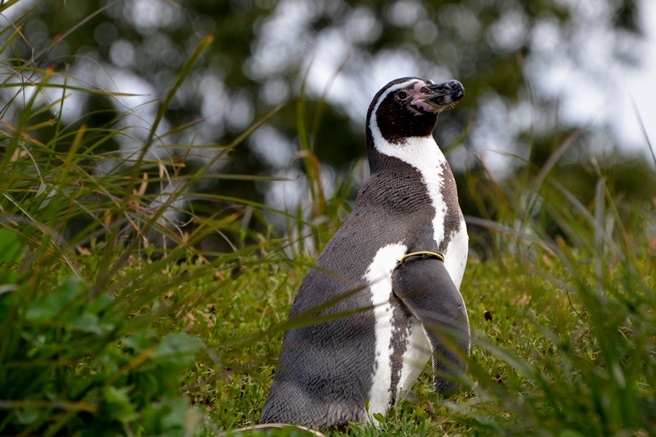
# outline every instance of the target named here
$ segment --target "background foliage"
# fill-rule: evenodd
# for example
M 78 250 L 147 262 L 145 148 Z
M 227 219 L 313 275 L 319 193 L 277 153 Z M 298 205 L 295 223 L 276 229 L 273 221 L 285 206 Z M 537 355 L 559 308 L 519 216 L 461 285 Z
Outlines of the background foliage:
M 399 405 L 378 429 L 352 427 L 347 434 L 481 434 L 606 435 L 648 433 L 656 426 L 654 284 L 656 179 L 652 161 L 626 155 L 604 125 L 580 126 L 560 117 L 560 97 L 544 86 L 554 54 L 589 71 L 590 78 L 603 73 L 603 65 L 585 63 L 590 35 L 608 34 L 601 57 L 628 64 L 639 62 L 640 2 L 613 0 L 596 2 L 594 15 L 575 1 L 375 1 L 233 0 L 220 2 L 26 0 L 1 2 L 0 101 L 0 434 L 67 435 L 100 432 L 140 435 L 230 432 L 256 422 L 276 363 L 288 308 L 312 260 L 350 209 L 349 202 L 367 171 L 357 160 L 364 156 L 362 119 L 371 95 L 388 80 L 409 71 L 438 80 L 454 77 L 465 83 L 468 98 L 441 118 L 437 135 L 457 173 L 461 202 L 468 217 L 473 251 L 464 283 L 476 344 L 462 394 L 443 400 L 431 393 L 428 379 L 419 381 L 412 399 Z M 501 139 L 510 158 L 502 169 L 491 170 L 481 149 Z
M 561 117 L 560 104 L 562 97 L 551 85 L 551 77 L 560 75 L 559 66 L 572 65 L 586 74 L 586 81 L 608 82 L 608 69 L 604 61 L 631 65 L 640 63 L 640 3 L 634 0 L 600 1 L 592 11 L 579 2 L 543 1 L 487 1 L 475 0 L 428 2 L 416 0 L 380 1 L 233 0 L 221 2 L 152 0 L 120 1 L 18 1 L 6 17 L 21 16 L 23 25 L 10 50 L 18 65 L 12 72 L 24 81 L 38 81 L 38 68 L 52 68 L 57 74 L 51 80 L 68 86 L 70 96 L 61 115 L 67 124 L 120 128 L 122 133 L 105 140 L 93 153 L 115 153 L 130 157 L 150 135 L 149 154 L 175 174 L 189 175 L 213 158 L 212 174 L 224 174 L 195 183 L 200 192 L 233 194 L 237 197 L 265 201 L 271 206 L 294 213 L 307 199 L 306 192 L 317 193 L 305 177 L 311 166 L 306 151 L 310 150 L 321 161 L 320 176 L 330 196 L 364 153 L 362 127 L 368 100 L 382 84 L 399 75 L 412 73 L 438 80 L 457 78 L 466 85 L 467 96 L 456 111 L 446 113 L 436 134 L 441 145 L 463 142 L 449 157 L 458 174 L 488 172 L 489 146 L 521 157 L 527 162 L 507 161 L 493 175 L 525 184 L 525 173 L 539 169 L 565 139 L 574 134 L 553 174 L 576 186 L 577 193 L 592 192 L 595 169 L 588 163 L 592 155 L 601 167 L 613 166 L 613 183 L 623 195 L 649 199 L 654 192 L 631 176 L 647 171 L 640 158 L 616 159 L 622 150 L 604 124 L 580 127 Z M 165 115 L 153 133 L 149 127 L 158 114 L 151 103 L 165 95 L 185 61 L 208 34 L 215 38 L 171 99 Z M 466 214 L 496 217 L 495 197 L 483 187 L 461 193 Z M 279 111 L 241 145 L 217 159 L 212 150 L 187 145 L 231 144 L 246 128 L 276 107 Z M 299 178 L 304 184 L 266 184 L 240 175 Z M 140 94 L 133 97 L 77 91 L 72 87 L 89 85 L 103 91 Z M 226 208 L 189 199 L 198 204 L 197 213 Z M 3 115 L 8 122 L 23 110 L 18 103 Z M 39 139 L 50 137 L 53 129 L 44 126 L 33 133 Z M 280 231 L 285 226 L 279 215 L 266 216 Z M 5 101 L 23 99 L 12 89 L 3 94 Z M 299 120 L 295 100 L 303 98 L 303 120 Z M 352 195 L 361 179 L 358 169 Z M 5 27 L 5 37 L 12 34 L 11 26 Z

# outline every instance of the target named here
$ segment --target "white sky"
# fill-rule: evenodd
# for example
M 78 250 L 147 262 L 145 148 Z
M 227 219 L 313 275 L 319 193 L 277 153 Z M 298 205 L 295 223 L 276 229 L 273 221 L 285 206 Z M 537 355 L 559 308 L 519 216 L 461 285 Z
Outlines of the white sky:
M 642 119 L 652 146 L 656 148 L 656 0 L 642 0 L 642 6 L 644 13 L 641 17 L 645 34 L 644 53 L 641 57 L 643 65 L 638 68 L 621 67 L 617 64 L 610 63 L 610 83 L 603 87 L 583 81 L 581 86 L 573 86 L 567 83 L 563 84 L 572 93 L 565 99 L 564 116 L 569 119 L 585 123 L 594 119 L 594 123 L 608 123 L 618 136 L 622 148 L 626 151 L 632 152 L 636 151 L 649 153 L 646 140 L 639 123 L 638 112 Z

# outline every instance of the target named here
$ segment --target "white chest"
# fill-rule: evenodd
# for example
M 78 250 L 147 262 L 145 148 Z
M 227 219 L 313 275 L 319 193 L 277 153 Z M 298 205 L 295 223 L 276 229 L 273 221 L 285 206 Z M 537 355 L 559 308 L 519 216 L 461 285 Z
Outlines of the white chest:
M 417 320 L 412 321 L 407 341 L 407 347 L 402 357 L 402 368 L 395 395 L 392 397 L 392 371 L 391 359 L 393 328 L 391 299 L 393 295 L 391 280 L 391 274 L 397 262 L 407 251 L 407 246 L 402 241 L 379 249 L 365 276 L 370 287 L 376 320 L 376 364 L 373 377 L 373 384 L 369 398 L 369 415 L 386 412 L 392 399 L 402 397 L 410 388 L 425 366 L 431 355 L 430 347 L 423 329 Z M 459 211 L 460 225 L 457 230 L 446 229 L 446 220 L 449 208 L 444 198 L 444 189 L 445 177 L 453 177 L 443 172 L 450 171 L 444 156 L 432 137 L 418 138 L 409 138 L 405 144 L 391 145 L 380 138 L 375 138 L 377 149 L 382 153 L 400 159 L 416 168 L 420 173 L 435 213 L 432 222 L 434 240 L 439 247 L 443 241 L 449 241 L 444 252 L 445 266 L 455 284 L 459 288 L 464 272 L 468 250 L 468 238 L 464 221 Z
M 395 145 L 389 144 L 380 136 L 375 139 L 376 148 L 383 154 L 397 158 L 415 167 L 420 173 L 427 189 L 430 200 L 435 212 L 433 220 L 433 237 L 438 246 L 447 238 L 449 242 L 444 252 L 446 268 L 455 284 L 459 287 L 463 277 L 468 251 L 468 238 L 464 221 L 460 213 L 460 227 L 457 232 L 446 228 L 446 220 L 448 212 L 448 204 L 443 194 L 443 190 L 446 178 L 452 178 L 452 174 L 446 175 L 445 171 L 450 171 L 446 159 L 432 136 L 408 138 L 405 144 Z

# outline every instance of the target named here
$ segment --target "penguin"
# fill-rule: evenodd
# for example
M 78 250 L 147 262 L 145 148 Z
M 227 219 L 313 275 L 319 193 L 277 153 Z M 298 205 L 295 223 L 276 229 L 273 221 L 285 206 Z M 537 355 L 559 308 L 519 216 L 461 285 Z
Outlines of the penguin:
M 455 181 L 449 165 L 432 135 L 440 112 L 465 96 L 462 84 L 455 80 L 439 84 L 415 77 L 405 77 L 389 82 L 374 97 L 367 112 L 366 138 L 370 175 L 359 191 L 351 214 L 325 247 L 301 284 L 289 315 L 291 326 L 284 334 L 282 350 L 271 388 L 262 411 L 261 423 L 286 423 L 321 429 L 343 428 L 349 423 L 376 422 L 375 415 L 383 414 L 408 392 L 431 357 L 436 393 L 448 394 L 457 388 L 457 381 L 464 376 L 470 345 L 470 328 L 464 300 L 459 290 L 468 255 L 468 238 L 465 221 L 459 205 Z

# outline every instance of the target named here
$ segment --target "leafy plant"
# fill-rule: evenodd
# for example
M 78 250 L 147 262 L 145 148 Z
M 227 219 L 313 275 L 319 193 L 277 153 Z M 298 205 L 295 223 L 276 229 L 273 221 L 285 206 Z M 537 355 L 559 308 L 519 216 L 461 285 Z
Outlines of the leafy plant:
M 197 429 L 200 417 L 181 390 L 181 378 L 203 347 L 202 340 L 181 330 L 165 329 L 158 321 L 177 313 L 198 298 L 193 294 L 170 301 L 167 294 L 202 276 L 214 274 L 208 263 L 191 257 L 196 253 L 193 245 L 209 228 L 226 230 L 235 222 L 204 219 L 196 235 L 177 237 L 178 246 L 164 252 L 149 244 L 147 237 L 151 229 L 168 232 L 161 216 L 206 170 L 182 180 L 183 188 L 170 194 L 166 202 L 153 203 L 159 194 L 148 192 L 146 173 L 170 164 L 147 158 L 146 152 L 153 143 L 158 124 L 192 64 L 212 40 L 207 38 L 198 46 L 159 105 L 158 116 L 136 158 L 103 149 L 102 145 L 125 134 L 111 119 L 104 127 L 89 127 L 83 123 L 65 124 L 62 116 L 69 91 L 94 93 L 109 98 L 121 98 L 121 93 L 67 85 L 77 78 L 48 69 L 40 69 L 19 59 L 2 59 L 3 67 L 8 73 L 0 86 L 4 99 L 0 151 L 0 272 L 0 435 L 79 435 L 115 433 L 133 435 L 187 435 Z M 162 272 L 179 258 L 189 265 L 199 264 L 193 274 L 174 279 Z M 3 46 L 4 50 L 21 34 L 16 31 Z M 111 171 L 98 172 L 101 163 L 113 166 Z M 155 183 L 171 182 L 165 176 Z
M 0 316 L 3 320 L 2 331 L 3 346 L 0 350 L 0 391 L 3 397 L 0 406 L 4 412 L 0 424 L 3 434 L 40 435 L 70 434 L 83 429 L 86 433 L 125 432 L 130 431 L 148 435 L 161 434 L 182 434 L 195 426 L 188 414 L 188 401 L 180 395 L 179 378 L 202 347 L 202 340 L 184 333 L 170 333 L 161 338 L 151 329 L 143 329 L 126 336 L 125 313 L 108 294 L 94 296 L 88 282 L 75 277 L 67 277 L 52 290 L 35 288 L 28 270 L 22 275 L 3 273 L 5 293 L 0 297 Z M 19 244 L 17 235 L 4 228 L 0 240 L 25 251 Z M 20 258 L 4 256 L 6 262 L 16 262 Z

